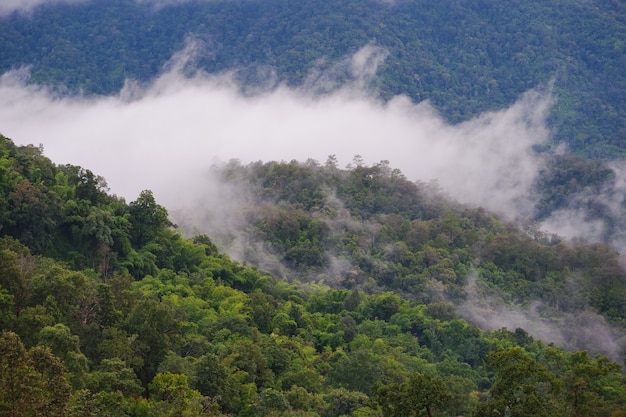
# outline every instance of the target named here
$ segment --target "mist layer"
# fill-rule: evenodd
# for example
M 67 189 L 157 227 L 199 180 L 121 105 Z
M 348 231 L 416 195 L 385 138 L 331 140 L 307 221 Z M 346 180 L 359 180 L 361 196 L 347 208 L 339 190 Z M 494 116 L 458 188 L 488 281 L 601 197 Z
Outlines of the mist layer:
M 477 118 L 457 125 L 447 124 L 427 102 L 414 103 L 401 95 L 383 103 L 363 89 L 363 76 L 374 73 L 377 60 L 367 58 L 380 55 L 380 51 L 365 48 L 352 58 L 355 83 L 323 95 L 314 94 L 315 86 L 297 89 L 278 86 L 252 94 L 244 94 L 228 75 L 212 76 L 199 72 L 190 77 L 181 75 L 181 65 L 171 64 L 165 73 L 149 85 L 137 86 L 131 82 L 115 96 L 94 98 L 59 96 L 44 88 L 27 84 L 28 70 L 8 72 L 0 78 L 0 131 L 19 144 L 43 144 L 47 156 L 57 163 L 81 165 L 106 178 L 113 193 L 132 200 L 144 189 L 151 189 L 168 208 L 177 208 L 204 187 L 209 166 L 215 162 L 236 159 L 245 162 L 257 161 L 326 160 L 329 155 L 335 155 L 340 164 L 347 164 L 358 154 L 366 164 L 386 160 L 412 180 L 436 180 L 444 191 L 459 201 L 518 216 L 530 210 L 529 190 L 541 166 L 541 160 L 533 151 L 533 146 L 545 142 L 550 134 L 545 126 L 545 116 L 551 102 L 549 94 L 529 91 L 508 109 L 484 114 Z

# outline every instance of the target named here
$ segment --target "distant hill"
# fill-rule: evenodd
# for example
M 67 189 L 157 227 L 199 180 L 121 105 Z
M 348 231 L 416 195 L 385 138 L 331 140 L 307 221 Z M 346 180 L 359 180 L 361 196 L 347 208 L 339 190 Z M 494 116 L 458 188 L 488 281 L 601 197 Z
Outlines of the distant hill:
M 320 90 L 331 89 L 352 77 L 345 59 L 367 44 L 382 48 L 388 54 L 370 85 L 383 99 L 403 93 L 415 101 L 430 100 L 451 123 L 466 120 L 486 110 L 503 108 L 517 99 L 523 92 L 535 87 L 552 88 L 556 102 L 549 121 L 555 132 L 554 143 L 566 142 L 572 152 L 592 158 L 615 158 L 624 157 L 626 130 L 626 9 L 620 0 L 594 1 L 463 1 L 401 0 L 390 2 L 377 0 L 355 1 L 322 0 L 300 1 L 277 0 L 261 1 L 189 1 L 156 8 L 151 3 L 128 0 L 95 0 L 69 4 L 57 3 L 36 8 L 31 15 L 15 13 L 0 19 L 0 72 L 23 66 L 31 66 L 32 82 L 52 84 L 66 91 L 109 95 L 119 91 L 127 78 L 146 82 L 156 76 L 175 52 L 180 51 L 191 36 L 202 46 L 192 65 L 212 73 L 234 70 L 243 85 L 313 85 Z

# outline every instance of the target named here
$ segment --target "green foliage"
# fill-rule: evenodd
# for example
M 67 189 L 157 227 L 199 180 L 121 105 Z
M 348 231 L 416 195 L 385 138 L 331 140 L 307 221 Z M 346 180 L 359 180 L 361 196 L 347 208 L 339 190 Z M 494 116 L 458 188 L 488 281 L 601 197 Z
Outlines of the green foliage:
M 29 416 L 34 415 L 63 416 L 70 398 L 70 385 L 66 376 L 67 371 L 62 361 L 51 352 L 49 348 L 43 347 L 33 347 L 27 351 L 16 333 L 4 332 L 0 336 L 0 398 L 0 411 L 3 415 L 12 416 Z
M 560 388 L 557 380 L 546 368 L 540 365 L 525 352 L 520 347 L 490 353 L 487 358 L 489 363 L 496 371 L 496 380 L 489 393 L 490 398 L 486 403 L 479 405 L 474 415 L 478 417 L 501 415 L 508 412 L 512 416 L 559 416 L 558 404 L 554 401 Z
M 39 343 L 43 346 L 49 347 L 53 353 L 63 361 L 69 372 L 69 378 L 74 388 L 83 388 L 85 376 L 88 370 L 88 359 L 80 352 L 79 337 L 72 335 L 69 328 L 61 323 L 54 326 L 47 326 L 42 329 L 39 334 Z
M 290 283 L 262 270 L 232 261 L 205 235 L 188 240 L 173 229 L 166 212 L 147 191 L 131 204 L 106 196 L 103 180 L 83 169 L 53 166 L 31 148 L 22 149 L 0 140 L 8 165 L 4 165 L 5 196 L 12 192 L 23 174 L 38 177 L 48 186 L 49 201 L 61 208 L 57 225 L 35 248 L 20 241 L 23 230 L 17 223 L 1 230 L 0 248 L 0 415 L 130 416 L 315 416 L 456 415 L 615 416 L 626 408 L 626 384 L 621 367 L 605 357 L 548 346 L 522 329 L 485 332 L 462 319 L 455 306 L 482 291 L 523 304 L 539 299 L 547 306 L 546 314 L 579 314 L 582 321 L 591 307 L 617 323 L 624 318 L 624 281 L 618 253 L 602 245 L 565 244 L 505 223 L 484 210 L 463 208 L 443 198 L 425 184 L 412 184 L 382 163 L 367 168 L 355 159 L 356 167 L 343 171 L 331 163 L 229 165 L 230 174 L 250 186 L 253 203 L 247 213 L 251 221 L 247 238 L 266 236 L 265 246 L 281 258 L 281 271 Z M 296 247 L 304 254 L 324 253 L 325 262 L 294 262 L 288 253 Z
M 96 393 L 101 392 L 116 392 L 126 396 L 138 397 L 144 393 L 144 389 L 134 372 L 123 360 L 116 358 L 114 359 L 104 359 L 96 370 L 90 373 L 86 384 L 89 390 Z
M 151 191 L 143 190 L 137 199 L 129 204 L 129 210 L 131 226 L 131 242 L 140 247 L 145 245 L 156 238 L 158 233 L 163 227 L 172 225 L 168 218 L 167 210 L 163 207 L 157 204 Z
M 392 384 L 378 387 L 376 394 L 376 401 L 381 405 L 384 417 L 415 417 L 426 416 L 431 417 L 434 415 L 437 408 L 442 407 L 452 398 L 443 380 L 439 377 L 428 374 L 423 374 L 415 373 L 409 377 L 408 381 L 398 384 Z
M 207 353 L 199 358 L 194 365 L 194 377 L 191 386 L 203 395 L 216 400 L 222 410 L 228 413 L 235 412 L 239 406 L 239 383 L 232 374 L 231 370 L 215 354 Z

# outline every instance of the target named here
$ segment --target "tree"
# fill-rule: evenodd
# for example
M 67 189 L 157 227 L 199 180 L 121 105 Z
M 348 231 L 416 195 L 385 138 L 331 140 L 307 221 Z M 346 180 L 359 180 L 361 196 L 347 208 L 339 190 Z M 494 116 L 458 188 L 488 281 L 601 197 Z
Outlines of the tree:
M 201 415 L 203 407 L 202 398 L 199 392 L 190 388 L 188 384 L 187 375 L 168 373 L 159 373 L 154 378 L 149 386 L 154 405 L 152 408 L 151 416 L 158 417 L 162 416 L 173 417 L 177 416 L 184 417 L 193 417 Z
M 322 414 L 323 417 L 337 417 L 345 415 L 351 415 L 354 411 L 367 405 L 369 401 L 368 396 L 362 392 L 352 391 L 342 388 L 334 389 L 324 395 L 324 400 L 328 405 L 326 409 Z
M 90 170 L 75 166 L 66 165 L 62 168 L 70 177 L 70 178 L 75 185 L 75 196 L 77 200 L 88 200 L 91 204 L 96 205 L 102 204 L 106 202 L 108 198 L 107 192 L 109 188 L 106 181 L 103 177 L 96 175 Z
M 391 292 L 386 292 L 379 295 L 374 295 L 369 298 L 367 303 L 363 308 L 363 310 L 369 319 L 377 319 L 386 321 L 390 319 L 394 314 L 398 312 L 402 303 L 400 296 Z
M 386 377 L 383 373 L 385 359 L 383 356 L 374 351 L 374 346 L 365 335 L 360 335 L 351 342 L 351 348 L 349 352 L 345 353 L 338 350 L 329 360 L 330 369 L 328 373 L 328 382 L 335 387 L 340 387 L 355 391 L 359 391 L 370 395 L 376 382 Z M 353 377 L 356 375 L 360 376 L 357 378 Z
M 95 295 L 95 289 L 93 283 L 84 273 L 70 270 L 60 263 L 47 259 L 39 262 L 39 268 L 33 279 L 32 301 L 41 304 L 45 304 L 45 299 L 52 298 L 62 317 L 56 318 L 74 329 L 89 322 L 93 315 L 87 311 L 95 306 L 88 301 Z M 87 309 L 81 312 L 83 308 Z
M 246 304 L 247 309 L 250 311 L 250 315 L 253 322 L 262 333 L 270 333 L 272 330 L 272 320 L 276 313 L 276 302 L 271 295 L 261 292 L 254 292 L 248 296 Z
M 73 335 L 68 327 L 60 323 L 53 326 L 47 326 L 42 329 L 39 335 L 39 343 L 50 348 L 53 353 L 63 360 L 69 371 L 72 384 L 75 388 L 82 388 L 84 384 L 84 380 L 88 369 L 88 360 L 81 351 L 80 349 L 78 336 Z
M 224 365 L 216 355 L 209 353 L 197 359 L 194 365 L 194 376 L 190 385 L 196 389 L 203 395 L 214 399 L 220 406 L 224 412 L 231 413 L 236 411 L 238 404 L 238 384 L 227 367 Z
M 53 354 L 50 348 L 43 346 L 37 346 L 30 349 L 27 353 L 27 358 L 35 372 L 38 381 L 37 385 L 40 385 L 39 395 L 34 395 L 31 399 L 32 404 L 37 410 L 36 415 L 57 416 L 63 416 L 71 395 L 71 387 L 64 362 L 59 358 Z
M 30 399 L 29 392 L 29 383 L 33 383 L 32 378 L 33 378 L 32 371 L 28 367 L 26 355 L 26 351 L 18 335 L 10 332 L 4 332 L 0 338 L 0 387 L 0 412 L 5 415 L 13 417 L 23 415 L 20 410 L 24 410 L 28 408 Z
M 311 393 L 301 386 L 293 385 L 290 389 L 285 392 L 285 396 L 293 410 L 298 410 L 316 412 L 318 416 L 326 407 L 327 405 L 322 398 L 322 395 Z
M 480 404 L 474 413 L 474 417 L 493 417 L 503 415 L 508 415 L 512 417 L 554 417 L 560 415 L 554 399 L 558 392 L 558 383 L 555 377 L 544 367 L 540 365 L 520 347 L 508 348 L 489 353 L 486 360 L 496 371 L 496 377 L 495 382 L 490 390 L 487 402 Z
M 377 387 L 375 398 L 377 402 L 381 407 L 385 417 L 423 417 L 421 416 L 433 417 L 435 409 L 443 406 L 452 398 L 445 383 L 441 377 L 428 374 L 413 373 L 407 381 L 399 384 L 391 384 Z
M 590 358 L 587 351 L 562 354 L 563 360 L 559 372 L 564 385 L 563 393 L 566 406 L 567 414 L 576 417 L 598 417 L 611 415 L 612 408 L 605 393 L 610 392 L 613 398 L 618 397 L 618 391 L 612 386 L 611 379 L 617 378 L 617 386 L 621 387 L 623 383 L 620 366 L 603 356 L 598 355 L 594 358 Z
M 240 415 L 243 417 L 271 417 L 288 416 L 292 410 L 289 402 L 282 391 L 269 388 L 264 389 L 256 395 L 253 401 Z
M 52 246 L 54 233 L 60 218 L 60 207 L 58 198 L 55 194 L 51 193 L 41 184 L 35 184 L 27 180 L 15 185 L 14 191 L 9 193 L 10 210 L 9 223 L 6 231 L 16 237 L 36 253 L 45 253 L 55 250 Z
M 263 354 L 260 347 L 251 339 L 241 339 L 229 344 L 223 362 L 227 366 L 235 368 L 237 372 L 242 378 L 244 383 L 254 383 L 260 388 L 271 386 L 274 380 L 274 374 L 270 368 L 267 359 Z
M 140 357 L 142 361 L 133 360 L 137 375 L 146 387 L 153 378 L 159 365 L 168 351 L 180 341 L 180 325 L 175 316 L 174 308 L 170 302 L 164 301 L 160 302 L 154 299 L 147 298 L 136 305 L 127 318 L 125 325 L 127 333 L 131 335 L 136 334 L 133 341 L 134 354 Z
M 69 401 L 71 388 L 66 376 L 67 372 L 63 363 L 54 355 L 48 347 L 38 346 L 26 351 L 18 335 L 11 332 L 3 332 L 0 339 L 0 415 L 12 417 L 31 416 L 64 416 L 66 406 Z
M 82 234 L 89 243 L 88 254 L 91 258 L 91 267 L 100 272 L 103 278 L 108 278 L 111 271 L 110 263 L 112 257 L 111 248 L 113 244 L 112 230 L 114 229 L 114 218 L 110 212 L 96 207 L 91 207 L 90 213 L 84 220 Z
M 131 240 L 134 245 L 141 247 L 155 238 L 160 230 L 174 225 L 168 220 L 168 213 L 166 209 L 157 203 L 151 190 L 143 190 L 137 199 L 129 204 L 129 212 L 131 216 Z
M 22 309 L 26 307 L 32 294 L 33 284 L 33 274 L 37 265 L 35 258 L 31 254 L 29 249 L 18 241 L 10 237 L 4 237 L 0 239 L 0 286 L 8 291 L 13 297 L 14 314 L 19 317 Z
M 92 372 L 88 375 L 87 386 L 92 392 L 104 392 L 108 393 L 115 392 L 119 392 L 126 396 L 137 397 L 145 393 L 141 383 L 132 369 L 123 361 L 119 359 L 104 359 L 96 371 Z

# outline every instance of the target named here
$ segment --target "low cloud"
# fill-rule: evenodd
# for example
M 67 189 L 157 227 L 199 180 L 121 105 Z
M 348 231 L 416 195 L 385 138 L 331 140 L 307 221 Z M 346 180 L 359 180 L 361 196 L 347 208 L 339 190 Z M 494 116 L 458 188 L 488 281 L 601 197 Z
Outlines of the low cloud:
M 315 159 L 322 162 L 334 154 L 341 164 L 347 164 L 358 154 L 369 164 L 387 160 L 412 180 L 437 180 L 443 190 L 460 201 L 517 216 L 530 212 L 529 190 L 542 164 L 531 148 L 548 140 L 549 133 L 545 126 L 545 116 L 551 102 L 550 95 L 533 91 L 527 93 L 508 109 L 487 113 L 475 119 L 456 125 L 448 125 L 427 102 L 414 103 L 402 95 L 383 103 L 363 89 L 364 79 L 372 76 L 385 52 L 368 46 L 349 60 L 353 82 L 331 93 L 320 95 L 311 93 L 314 88 L 295 89 L 279 86 L 250 95 L 241 93 L 242 88 L 228 75 L 209 75 L 200 71 L 183 77 L 182 69 L 191 52 L 180 54 L 165 73 L 148 86 L 138 86 L 130 82 L 119 94 L 109 97 L 61 97 L 44 88 L 26 84 L 27 70 L 9 72 L 0 77 L 0 132 L 20 144 L 43 144 L 46 155 L 56 163 L 81 165 L 106 178 L 113 193 L 133 200 L 142 189 L 152 189 L 161 203 L 172 209 L 180 208 L 208 189 L 208 169 L 213 163 L 236 158 L 243 162 Z

